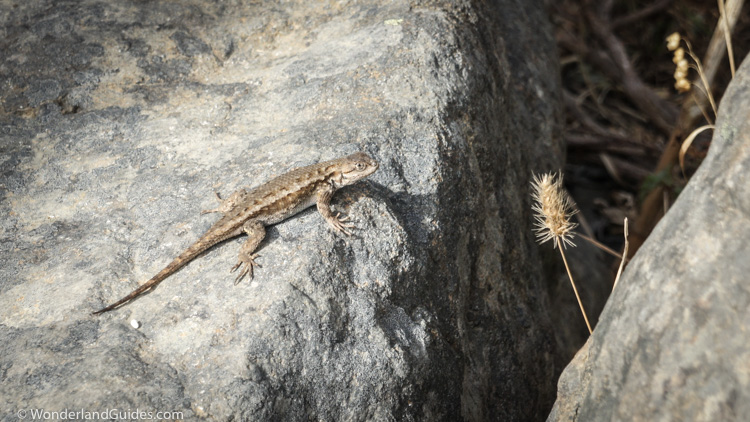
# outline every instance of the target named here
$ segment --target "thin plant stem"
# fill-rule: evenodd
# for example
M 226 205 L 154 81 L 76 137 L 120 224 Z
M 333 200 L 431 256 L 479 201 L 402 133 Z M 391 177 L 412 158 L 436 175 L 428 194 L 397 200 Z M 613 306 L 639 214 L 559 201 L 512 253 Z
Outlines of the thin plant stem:
M 710 104 L 715 115 L 717 114 L 717 110 L 712 93 L 711 93 L 709 84 L 707 80 L 700 61 L 695 55 L 692 50 L 691 44 L 687 40 L 683 40 L 688 48 L 688 54 L 693 60 L 696 69 L 705 90 L 706 97 L 708 98 Z
M 730 28 L 728 18 L 726 14 L 725 5 L 723 0 L 717 0 L 720 14 L 724 28 L 725 43 L 726 45 L 728 58 L 730 63 L 730 68 L 733 79 L 735 75 L 735 65 L 732 45 L 731 38 Z
M 623 254 L 622 253 L 623 258 L 621 261 L 615 280 L 613 286 L 613 291 L 618 282 L 622 273 L 626 259 L 624 258 L 627 256 L 629 244 L 628 243 L 628 221 L 627 216 L 624 220 L 624 238 L 625 238 Z
M 577 300 L 590 335 L 592 334 L 592 329 L 588 319 L 581 300 L 577 289 L 575 284 L 564 252 L 562 243 L 559 238 L 555 238 L 563 260 L 567 273 L 575 294 Z
M 705 109 L 698 100 L 696 96 L 695 95 L 694 91 L 691 90 L 691 96 L 695 104 L 699 109 L 704 118 L 709 124 L 713 124 L 712 120 L 707 113 Z
M 591 243 L 595 246 L 601 249 L 607 253 L 616 257 L 622 259 L 622 255 L 616 251 L 612 249 L 592 238 L 582 233 L 576 232 L 576 235 Z

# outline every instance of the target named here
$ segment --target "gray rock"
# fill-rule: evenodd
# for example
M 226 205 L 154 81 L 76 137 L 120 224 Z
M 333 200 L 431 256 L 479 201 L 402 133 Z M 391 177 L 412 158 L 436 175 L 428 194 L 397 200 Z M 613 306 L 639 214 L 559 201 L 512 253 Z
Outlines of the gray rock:
M 560 167 L 558 79 L 555 48 L 540 1 L 407 3 L 403 1 L 340 3 L 282 2 L 59 2 L 46 1 L 0 4 L 1 49 L 0 185 L 0 373 L 3 420 L 17 420 L 18 410 L 181 412 L 181 419 L 246 420 L 518 420 L 543 418 L 552 404 L 562 353 L 554 336 L 543 266 L 532 235 L 528 185 L 530 172 Z M 353 217 L 355 236 L 341 238 L 312 210 L 270 229 L 261 251 L 256 279 L 234 286 L 228 270 L 234 264 L 242 238 L 217 246 L 138 300 L 98 318 L 89 313 L 129 293 L 201 235 L 217 217 L 198 213 L 215 206 L 214 190 L 226 195 L 244 186 L 253 186 L 294 167 L 340 156 L 362 149 L 380 161 L 381 169 L 368 180 L 337 193 L 333 206 Z
M 750 60 L 745 60 L 721 102 L 717 127 L 708 155 L 675 203 L 628 266 L 605 308 L 593 336 L 559 379 L 558 399 L 548 421 L 665 421 L 745 421 L 750 419 L 750 341 L 750 258 L 750 120 L 747 115 L 750 108 Z

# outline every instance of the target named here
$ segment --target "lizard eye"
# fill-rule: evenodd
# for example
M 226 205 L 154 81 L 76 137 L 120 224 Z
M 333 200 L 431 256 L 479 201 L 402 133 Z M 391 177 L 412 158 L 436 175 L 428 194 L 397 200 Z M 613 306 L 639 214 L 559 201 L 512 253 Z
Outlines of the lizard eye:
M 363 171 L 365 168 L 365 164 L 361 162 L 357 162 L 355 166 L 358 171 Z

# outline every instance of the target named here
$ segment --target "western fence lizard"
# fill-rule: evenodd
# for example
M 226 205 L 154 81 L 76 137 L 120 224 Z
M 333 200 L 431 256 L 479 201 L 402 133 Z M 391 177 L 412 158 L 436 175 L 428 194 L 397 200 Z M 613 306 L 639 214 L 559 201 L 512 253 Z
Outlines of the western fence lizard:
M 330 207 L 330 200 L 336 190 L 364 178 L 378 169 L 378 163 L 366 154 L 359 152 L 342 158 L 295 169 L 264 184 L 251 190 L 239 190 L 222 202 L 218 208 L 202 212 L 219 212 L 225 214 L 209 230 L 156 275 L 122 299 L 94 313 L 96 315 L 115 309 L 151 289 L 209 248 L 230 238 L 246 233 L 249 237 L 240 250 L 238 263 L 232 268 L 232 272 L 242 267 L 235 281 L 236 285 L 247 273 L 252 278 L 257 254 L 253 254 L 267 233 L 265 227 L 282 221 L 315 204 L 323 218 L 336 230 L 350 236 L 348 229 L 353 226 L 345 223 L 348 217 L 340 218 L 340 214 L 333 214 Z

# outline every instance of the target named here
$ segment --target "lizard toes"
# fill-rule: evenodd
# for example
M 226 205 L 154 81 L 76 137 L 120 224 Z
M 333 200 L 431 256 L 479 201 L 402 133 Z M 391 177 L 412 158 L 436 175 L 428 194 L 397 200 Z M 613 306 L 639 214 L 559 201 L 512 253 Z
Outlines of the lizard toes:
M 347 216 L 340 218 L 340 213 L 336 213 L 338 214 L 329 221 L 335 230 L 347 235 L 350 236 L 351 234 L 348 229 L 354 228 L 355 225 L 347 222 L 350 218 Z
M 248 271 L 247 266 L 244 267 L 242 271 L 241 270 L 239 274 L 235 279 L 234 284 L 237 285 L 245 275 Z M 252 268 L 251 266 L 250 268 Z
M 347 229 L 351 229 L 355 227 L 353 224 L 349 224 L 339 223 L 337 227 L 338 230 L 348 236 L 351 236 L 351 232 Z
M 336 219 L 340 222 L 342 223 L 348 221 L 350 217 L 347 215 L 346 215 L 342 217 L 340 212 L 336 214 Z
M 240 258 L 236 265 L 232 267 L 231 272 L 235 272 L 238 268 L 243 267 L 235 280 L 235 285 L 239 283 L 244 276 L 249 274 L 249 276 L 252 280 L 253 276 L 253 266 L 261 267 L 254 260 L 257 256 L 256 254 L 247 256 L 248 255 L 241 254 Z
M 244 264 L 243 268 L 235 279 L 234 284 L 237 285 L 241 281 L 243 277 L 249 273 L 250 274 L 250 278 L 252 278 L 253 274 L 253 265 L 249 263 L 245 263 L 241 262 L 233 268 L 233 270 Z

